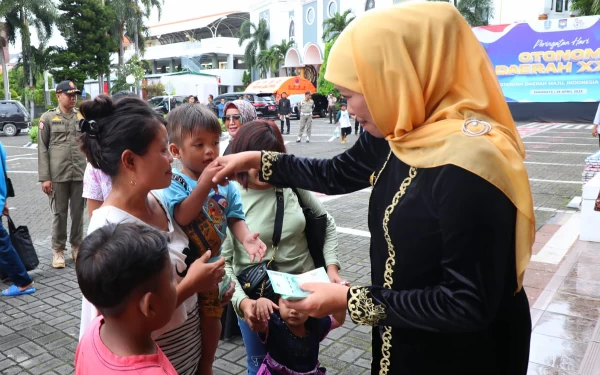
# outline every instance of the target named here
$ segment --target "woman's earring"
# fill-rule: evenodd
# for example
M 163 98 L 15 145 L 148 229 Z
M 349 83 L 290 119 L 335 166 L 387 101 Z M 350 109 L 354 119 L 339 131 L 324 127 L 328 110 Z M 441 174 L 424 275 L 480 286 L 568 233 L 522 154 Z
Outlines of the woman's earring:
M 135 175 L 133 173 L 131 177 L 130 184 L 132 186 L 136 186 L 136 182 L 137 183 L 135 179 Z

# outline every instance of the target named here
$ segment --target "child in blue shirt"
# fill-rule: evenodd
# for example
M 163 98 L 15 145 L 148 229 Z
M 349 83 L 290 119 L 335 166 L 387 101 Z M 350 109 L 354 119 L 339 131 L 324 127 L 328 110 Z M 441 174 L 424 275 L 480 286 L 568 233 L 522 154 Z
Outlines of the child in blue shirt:
M 173 156 L 181 162 L 181 170 L 173 169 L 173 180 L 169 188 L 162 190 L 162 198 L 172 216 L 189 237 L 189 249 L 184 250 L 188 267 L 209 248 L 214 255 L 210 261 L 219 260 L 221 245 L 225 238 L 228 227 L 235 238 L 242 243 L 253 262 L 255 255 L 259 261 L 266 253 L 266 246 L 259 238 L 259 233 L 251 233 L 246 224 L 240 195 L 233 183 L 223 186 L 213 184 L 212 179 L 221 168 L 212 162 L 219 156 L 219 139 L 222 131 L 217 118 L 207 107 L 189 104 L 185 104 L 173 110 L 168 117 L 169 149 Z M 221 317 L 223 309 L 220 305 L 220 296 L 224 290 L 229 289 L 230 282 L 224 279 L 222 291 L 217 285 L 212 292 L 199 294 L 202 334 L 202 351 L 199 370 L 201 374 L 212 374 L 212 365 L 221 331 Z M 185 276 L 186 269 L 180 276 Z

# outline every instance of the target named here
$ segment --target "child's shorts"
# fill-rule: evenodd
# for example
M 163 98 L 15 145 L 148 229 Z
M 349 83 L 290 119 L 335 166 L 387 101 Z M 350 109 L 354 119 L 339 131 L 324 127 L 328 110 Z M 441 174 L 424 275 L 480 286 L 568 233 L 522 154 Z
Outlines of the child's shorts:
M 218 286 L 216 286 L 208 292 L 198 293 L 198 299 L 201 319 L 207 317 L 220 319 L 223 313 L 224 308 L 220 306 L 219 290 Z
M 222 241 L 213 224 L 202 211 L 190 224 L 182 228 L 188 237 L 189 241 L 189 247 L 195 251 L 200 258 L 206 252 L 207 248 L 213 249 L 212 257 L 208 262 L 217 261 L 220 257 L 220 250 Z M 210 317 L 220 319 L 224 310 L 220 305 L 219 286 L 215 286 L 209 291 L 198 294 L 198 299 L 201 317 Z M 216 252 L 214 249 L 218 249 Z
M 342 126 L 341 131 L 342 136 L 346 136 L 352 134 L 352 127 L 343 127 Z

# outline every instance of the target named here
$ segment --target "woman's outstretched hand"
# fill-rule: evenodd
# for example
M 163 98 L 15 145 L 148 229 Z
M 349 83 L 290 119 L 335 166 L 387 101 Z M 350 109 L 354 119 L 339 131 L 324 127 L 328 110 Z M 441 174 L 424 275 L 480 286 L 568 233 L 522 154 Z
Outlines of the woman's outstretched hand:
M 309 315 L 313 317 L 319 318 L 343 311 L 347 308 L 347 295 L 349 287 L 343 285 L 330 283 L 307 283 L 300 286 L 303 290 L 311 292 L 309 296 L 301 300 L 295 301 L 283 300 L 287 307 Z
M 214 163 L 223 167 L 213 178 L 212 181 L 217 184 L 224 185 L 228 183 L 228 179 L 234 180 L 236 172 L 245 172 L 251 169 L 259 169 L 260 165 L 261 153 L 258 151 L 250 151 L 246 152 L 243 152 L 220 157 L 216 159 Z

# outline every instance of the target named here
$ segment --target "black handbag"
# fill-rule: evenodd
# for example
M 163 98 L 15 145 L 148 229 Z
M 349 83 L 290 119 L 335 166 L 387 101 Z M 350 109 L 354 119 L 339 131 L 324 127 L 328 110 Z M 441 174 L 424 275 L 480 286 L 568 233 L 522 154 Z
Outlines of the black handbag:
M 240 273 L 237 277 L 239 283 L 246 294 L 249 298 L 255 300 L 262 297 L 273 300 L 274 292 L 269 278 L 266 271 L 272 267 L 281 237 L 283 221 L 284 211 L 283 191 L 280 189 L 276 189 L 276 211 L 274 229 L 272 240 L 273 244 L 273 255 L 267 263 L 261 263 L 247 268 Z
M 294 188 L 291 190 L 293 190 L 297 197 L 300 205 L 302 208 L 306 221 L 306 225 L 305 230 L 307 242 L 311 256 L 312 257 L 316 268 L 324 267 L 326 266 L 323 252 L 327 228 L 327 213 L 317 216 L 312 209 L 304 204 L 298 191 Z
M 35 270 L 39 264 L 39 260 L 27 227 L 23 226 L 16 227 L 10 216 L 7 216 L 8 222 L 9 234 L 11 242 L 27 271 Z

